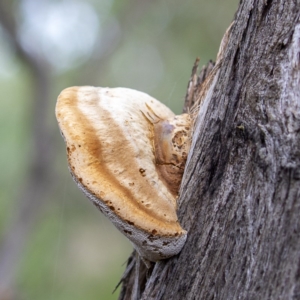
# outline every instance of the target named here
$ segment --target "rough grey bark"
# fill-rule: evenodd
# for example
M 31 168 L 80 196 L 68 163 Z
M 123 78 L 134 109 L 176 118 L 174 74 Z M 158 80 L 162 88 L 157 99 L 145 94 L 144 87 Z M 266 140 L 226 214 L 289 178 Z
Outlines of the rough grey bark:
M 179 255 L 168 260 L 156 263 L 145 278 L 146 282 L 140 286 L 142 299 L 300 299 L 300 26 L 300 1 L 287 0 L 250 0 L 241 2 L 228 38 L 228 43 L 223 52 L 221 60 L 208 84 L 200 84 L 192 102 L 199 102 L 199 110 L 195 125 L 192 147 L 183 178 L 178 212 L 180 223 L 188 232 L 188 238 L 185 246 Z M 123 287 L 119 299 L 130 299 L 135 273 L 133 267 L 123 279 Z

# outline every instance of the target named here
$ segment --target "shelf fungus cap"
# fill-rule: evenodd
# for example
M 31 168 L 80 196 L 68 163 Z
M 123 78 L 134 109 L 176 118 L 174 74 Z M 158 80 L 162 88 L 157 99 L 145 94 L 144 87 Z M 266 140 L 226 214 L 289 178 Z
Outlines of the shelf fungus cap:
M 69 168 L 73 178 L 79 187 L 84 193 L 114 224 L 132 243 L 142 258 L 152 261 L 156 261 L 170 257 L 179 253 L 185 242 L 187 233 L 179 224 L 176 212 L 177 204 L 176 200 L 190 143 L 190 120 L 188 115 L 175 116 L 172 111 L 155 99 L 144 93 L 124 88 L 105 88 L 84 86 L 68 88 L 62 91 L 58 98 L 56 109 L 56 115 L 62 135 L 66 143 Z

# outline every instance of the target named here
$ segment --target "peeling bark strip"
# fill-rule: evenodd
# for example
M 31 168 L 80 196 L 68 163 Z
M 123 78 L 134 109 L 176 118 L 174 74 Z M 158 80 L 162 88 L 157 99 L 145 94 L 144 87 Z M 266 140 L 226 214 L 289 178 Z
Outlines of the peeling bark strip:
M 181 188 L 179 215 L 180 222 L 189 233 L 186 245 L 178 256 L 156 264 L 145 285 L 141 287 L 141 299 L 300 299 L 300 28 L 300 1 L 242 1 L 236 15 L 218 74 L 214 79 L 200 106 L 191 150 Z M 119 299 L 130 299 L 131 279 L 135 275 L 133 270 L 124 281 L 124 285 Z

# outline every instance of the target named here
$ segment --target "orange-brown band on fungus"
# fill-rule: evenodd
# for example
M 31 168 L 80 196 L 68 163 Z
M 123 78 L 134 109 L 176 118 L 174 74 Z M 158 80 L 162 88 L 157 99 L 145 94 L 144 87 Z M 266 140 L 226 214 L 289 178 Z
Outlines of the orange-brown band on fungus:
M 64 105 L 66 105 L 69 100 L 69 104 L 72 109 L 74 114 L 77 115 L 81 125 L 78 127 L 85 136 L 85 141 L 81 141 L 82 144 L 85 144 L 85 148 L 88 147 L 87 152 L 93 157 L 93 162 L 91 165 L 91 170 L 97 174 L 97 178 L 99 178 L 99 184 L 104 186 L 109 184 L 109 188 L 114 190 L 114 193 L 118 194 L 118 196 L 124 198 L 126 203 L 129 205 L 136 215 L 141 220 L 151 220 L 152 226 L 153 227 L 155 223 L 155 228 L 165 228 L 164 232 L 166 236 L 183 234 L 184 232 L 177 221 L 170 222 L 166 223 L 164 219 L 158 217 L 154 211 L 150 210 L 136 202 L 131 200 L 135 198 L 130 190 L 119 184 L 116 178 L 106 167 L 101 158 L 102 157 L 101 144 L 97 137 L 96 133 L 89 121 L 74 103 L 74 98 L 78 102 L 77 93 L 79 88 L 68 88 L 69 97 L 64 96 Z M 69 152 L 68 159 L 70 169 L 74 176 L 78 181 L 81 176 L 77 174 L 78 171 L 73 169 L 72 164 L 72 155 L 75 150 L 72 146 L 75 145 L 69 145 L 66 139 L 67 146 L 74 151 Z M 81 183 L 85 189 L 96 196 L 101 202 L 106 203 L 101 197 L 100 194 L 95 194 L 81 179 Z M 125 217 L 122 215 L 122 211 L 114 210 L 113 213 L 117 215 L 125 221 Z M 146 230 L 142 226 L 129 220 L 126 220 L 141 230 Z M 65 129 L 69 132 L 72 132 L 72 127 L 71 129 L 68 123 L 63 125 L 70 128 Z M 87 140 L 92 140 L 92 143 L 86 143 Z M 158 234 L 163 235 L 163 232 L 158 232 Z

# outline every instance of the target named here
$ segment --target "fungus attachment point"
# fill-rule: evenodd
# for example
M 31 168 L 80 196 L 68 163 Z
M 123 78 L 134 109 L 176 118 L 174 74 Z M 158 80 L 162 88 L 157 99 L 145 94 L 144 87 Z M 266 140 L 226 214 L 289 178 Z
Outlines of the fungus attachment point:
M 191 122 L 188 114 L 176 116 L 164 105 L 155 99 L 144 93 L 124 88 L 101 88 L 87 87 L 73 87 L 63 90 L 59 96 L 56 107 L 56 117 L 67 147 L 67 153 L 70 173 L 81 190 L 114 224 L 132 243 L 143 259 L 151 261 L 156 261 L 170 257 L 180 252 L 186 240 L 187 233 L 179 224 L 176 213 L 177 204 L 176 200 L 190 144 L 190 132 Z
M 185 166 L 186 161 L 190 146 L 190 118 L 188 114 L 182 114 L 182 115 L 173 117 L 169 119 L 159 121 L 158 123 L 154 124 L 154 131 L 155 153 L 157 167 L 163 181 L 174 196 L 177 196 Z

